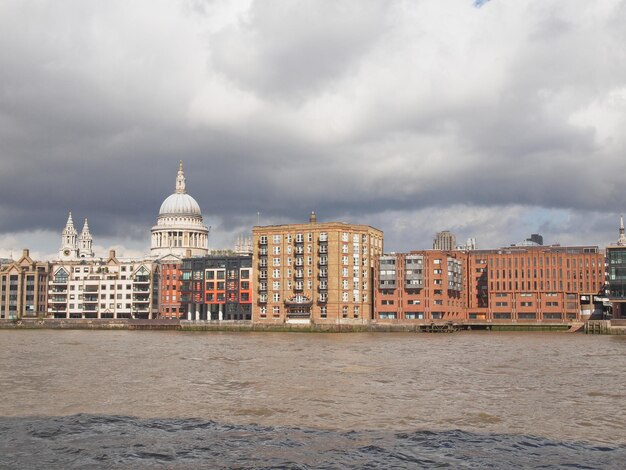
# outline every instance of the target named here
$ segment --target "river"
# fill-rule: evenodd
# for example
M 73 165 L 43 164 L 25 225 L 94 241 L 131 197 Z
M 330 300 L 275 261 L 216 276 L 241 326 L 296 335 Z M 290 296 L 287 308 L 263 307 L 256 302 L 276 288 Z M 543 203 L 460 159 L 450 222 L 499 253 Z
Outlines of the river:
M 626 458 L 626 337 L 555 333 L 466 332 L 451 334 L 202 333 L 123 331 L 2 330 L 0 334 L 0 468 L 198 468 L 328 468 L 505 467 L 621 468 Z

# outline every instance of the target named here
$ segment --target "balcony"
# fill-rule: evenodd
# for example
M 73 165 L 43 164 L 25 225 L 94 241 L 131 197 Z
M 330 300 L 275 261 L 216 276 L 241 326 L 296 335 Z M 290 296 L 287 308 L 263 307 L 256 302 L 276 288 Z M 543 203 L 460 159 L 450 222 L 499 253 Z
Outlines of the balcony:
M 318 250 L 320 254 L 327 254 L 328 252 L 328 247 L 325 245 L 320 245 Z
M 323 257 L 319 259 L 318 264 L 321 266 L 327 266 L 328 264 L 327 258 Z
M 135 276 L 133 280 L 134 280 L 134 283 L 142 283 L 142 284 L 151 282 L 150 281 L 150 276 Z
M 327 291 L 327 283 L 320 283 L 318 287 L 318 290 L 321 291 Z
M 298 279 L 302 279 L 304 276 L 303 270 L 301 269 L 297 269 L 295 273 L 295 278 Z

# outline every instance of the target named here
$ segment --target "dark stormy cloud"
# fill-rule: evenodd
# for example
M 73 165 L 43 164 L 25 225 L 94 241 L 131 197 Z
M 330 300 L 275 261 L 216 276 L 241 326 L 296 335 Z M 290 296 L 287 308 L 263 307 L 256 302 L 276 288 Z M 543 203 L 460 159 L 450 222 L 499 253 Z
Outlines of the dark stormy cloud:
M 385 230 L 387 251 L 429 247 L 436 230 L 452 230 L 460 241 L 474 236 L 483 249 L 511 244 L 539 231 L 548 243 L 605 245 L 616 239 L 619 214 L 626 210 L 626 27 L 626 1 L 494 0 L 477 9 L 471 0 L 408 1 L 346 0 L 156 0 L 131 2 L 111 0 L 0 0 L 0 257 L 28 246 L 39 257 L 55 254 L 69 209 L 79 229 L 87 216 L 99 255 L 113 247 L 130 256 L 145 253 L 161 202 L 173 191 L 178 159 L 184 160 L 189 192 L 198 200 L 211 231 L 211 248 L 229 247 L 237 235 L 249 233 L 252 225 L 303 221 L 315 209 L 319 219 L 371 224 Z

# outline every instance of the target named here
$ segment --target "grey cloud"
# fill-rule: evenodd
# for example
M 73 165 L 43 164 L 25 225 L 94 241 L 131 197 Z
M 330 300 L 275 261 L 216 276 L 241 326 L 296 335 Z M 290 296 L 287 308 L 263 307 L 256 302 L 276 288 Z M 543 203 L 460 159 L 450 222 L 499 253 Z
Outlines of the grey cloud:
M 36 230 L 60 231 L 70 208 L 78 218 L 88 216 L 94 237 L 146 240 L 162 200 L 173 191 L 177 161 L 184 159 L 189 191 L 198 201 L 215 240 L 224 243 L 256 222 L 257 211 L 266 223 L 302 221 L 312 209 L 324 220 L 343 218 L 375 224 L 387 232 L 389 249 L 427 247 L 436 229 L 456 228 L 459 237 L 476 236 L 497 244 L 511 243 L 537 229 L 556 239 L 581 240 L 611 240 L 613 218 L 626 204 L 622 183 L 626 139 L 609 131 L 610 142 L 600 138 L 606 123 L 571 118 L 592 106 L 605 106 L 606 96 L 626 84 L 623 45 L 626 1 L 608 13 L 581 0 L 559 13 L 559 2 L 548 1 L 533 9 L 500 1 L 491 8 L 457 13 L 451 2 L 253 2 L 249 11 L 229 14 L 230 2 L 147 2 L 129 6 L 124 2 L 71 3 L 63 7 L 43 2 L 27 8 L 14 1 L 0 6 L 0 43 L 12 46 L 0 49 L 0 233 Z M 560 222 L 545 226 L 535 208 L 571 213 L 572 221 L 594 216 L 592 228 Z M 230 110 L 218 108 L 224 94 L 236 108 L 243 96 L 250 101 L 242 112 L 225 119 Z M 575 9 L 583 4 L 598 17 L 597 29 Z M 198 118 L 194 106 L 211 107 L 211 121 Z M 404 217 L 418 219 L 421 226 L 393 222 Z M 506 218 L 511 208 L 530 217 Z M 450 209 L 460 205 L 472 208 L 465 211 Z M 619 123 L 620 103 L 614 109 Z

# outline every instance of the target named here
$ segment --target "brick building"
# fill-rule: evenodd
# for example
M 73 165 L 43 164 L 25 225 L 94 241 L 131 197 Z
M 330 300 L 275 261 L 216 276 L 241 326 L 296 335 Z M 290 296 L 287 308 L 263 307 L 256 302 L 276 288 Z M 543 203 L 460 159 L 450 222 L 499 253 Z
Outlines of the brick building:
M 604 256 L 599 251 L 597 246 L 564 247 L 558 246 L 526 246 L 524 247 L 509 247 L 496 250 L 480 250 L 469 252 L 468 261 L 468 320 L 490 321 L 494 320 L 511 321 L 559 322 L 578 321 L 592 312 L 594 297 L 604 289 Z
M 465 277 L 467 255 L 460 251 L 424 250 L 407 253 L 394 253 L 378 257 L 378 267 L 375 271 L 376 294 L 374 319 L 378 321 L 393 320 L 425 320 L 440 320 L 461 321 L 465 319 L 467 303 Z
M 181 303 L 182 271 L 182 258 L 172 254 L 158 259 L 155 263 L 155 276 L 158 287 L 158 305 L 157 310 L 159 318 L 181 318 L 186 312 Z
M 258 285 L 254 293 L 253 322 L 274 324 L 289 323 L 367 323 L 372 319 L 374 290 L 373 273 L 375 259 L 383 253 L 383 232 L 373 227 L 335 222 L 318 223 L 313 212 L 308 223 L 270 226 L 257 226 L 253 228 L 254 264 L 254 278 Z

